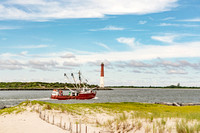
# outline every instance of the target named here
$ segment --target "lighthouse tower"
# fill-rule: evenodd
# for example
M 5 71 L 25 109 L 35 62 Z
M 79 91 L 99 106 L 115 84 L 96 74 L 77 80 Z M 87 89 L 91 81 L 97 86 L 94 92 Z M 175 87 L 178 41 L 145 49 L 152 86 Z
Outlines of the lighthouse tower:
M 105 64 L 101 63 L 101 69 L 100 82 L 100 88 L 104 88 L 104 65 Z

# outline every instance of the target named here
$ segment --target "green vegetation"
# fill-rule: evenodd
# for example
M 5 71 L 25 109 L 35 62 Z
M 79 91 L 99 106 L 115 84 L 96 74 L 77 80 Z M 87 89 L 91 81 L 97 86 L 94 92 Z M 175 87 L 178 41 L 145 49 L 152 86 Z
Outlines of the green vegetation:
M 10 90 L 15 89 L 13 90 L 19 89 L 17 90 L 33 89 L 38 90 L 36 89 L 46 90 L 58 88 L 63 88 L 67 87 L 70 88 L 74 88 L 74 84 L 70 83 L 61 83 L 57 82 L 53 83 L 41 82 L 0 82 L 0 90 Z M 180 84 L 176 85 L 172 85 L 163 87 L 157 86 L 108 86 L 106 87 L 107 89 L 112 88 L 159 88 L 163 89 L 167 88 L 176 89 L 200 89 L 200 87 L 192 87 L 180 86 Z M 94 85 L 84 84 L 87 86 L 91 88 L 99 88 L 99 86 L 98 85 Z M 83 84 L 80 85 L 83 86 Z
M 170 106 L 157 104 L 141 103 L 126 102 L 118 103 L 89 103 L 67 104 L 62 104 L 50 103 L 39 101 L 25 101 L 17 106 L 0 110 L 0 114 L 18 113 L 24 111 L 26 108 L 26 106 L 33 107 L 33 108 L 38 107 L 35 111 L 39 111 L 44 110 L 48 112 L 47 110 L 60 110 L 57 112 L 66 112 L 77 117 L 77 115 L 81 115 L 86 117 L 87 119 L 87 115 L 90 115 L 100 113 L 106 114 L 113 117 L 101 122 L 101 119 L 96 118 L 93 123 L 98 127 L 101 127 L 109 129 L 109 131 L 114 131 L 121 132 L 122 130 L 125 132 L 141 130 L 144 130 L 144 132 L 163 133 L 168 132 L 170 133 L 175 131 L 178 133 L 193 133 L 200 132 L 200 106 L 183 106 L 179 107 L 175 106 Z M 168 123 L 173 122 L 171 121 L 175 121 L 173 125 L 169 125 Z
M 179 82 L 177 85 L 163 86 L 106 86 L 109 88 L 158 88 L 161 89 L 159 88 L 164 89 L 166 88 L 167 90 L 168 88 L 173 89 L 200 89 L 200 87 L 193 87 L 195 86 L 191 87 L 185 86 L 181 86 Z
M 23 108 L 21 108 L 20 104 L 19 106 L 15 106 L 10 108 L 1 109 L 0 111 L 0 115 L 3 114 L 9 114 L 15 112 L 16 114 L 22 112 L 26 110 Z
M 183 120 L 180 122 L 176 122 L 176 131 L 179 133 L 199 133 L 200 131 L 200 124 L 198 123 L 194 123 L 196 124 L 192 123 L 193 124 L 186 122 L 188 121 Z
M 153 121 L 153 119 L 158 118 L 163 118 L 161 121 L 162 124 L 165 124 L 166 122 L 164 118 L 184 118 L 188 120 L 192 120 L 197 119 L 195 120 L 200 120 L 200 106 L 181 106 L 181 107 L 162 105 L 158 104 L 140 103 L 129 102 L 115 103 L 87 103 L 67 104 L 62 104 L 50 103 L 39 101 L 27 101 L 22 103 L 22 105 L 30 104 L 32 105 L 39 104 L 43 106 L 43 109 L 47 109 L 51 110 L 52 109 L 56 110 L 60 110 L 63 112 L 67 112 L 80 115 L 85 113 L 89 114 L 90 113 L 100 113 L 105 112 L 108 114 L 118 113 L 122 113 L 118 119 L 123 120 L 127 119 L 124 113 L 122 112 L 135 112 L 131 114 L 133 118 L 142 118 L 149 119 L 149 121 Z
M 0 89 L 48 89 L 61 88 L 70 87 L 68 88 L 73 88 L 73 84 L 69 83 L 61 83 L 57 82 L 53 83 L 39 82 L 0 82 Z M 88 85 L 88 84 L 86 85 L 92 88 L 97 87 L 99 86 L 96 85 Z
M 157 89 L 155 88 L 162 89 L 200 89 L 200 87 L 196 87 L 192 86 L 194 87 L 182 86 L 171 85 L 169 86 L 106 86 L 109 88 L 151 88 L 155 89 L 153 88 Z

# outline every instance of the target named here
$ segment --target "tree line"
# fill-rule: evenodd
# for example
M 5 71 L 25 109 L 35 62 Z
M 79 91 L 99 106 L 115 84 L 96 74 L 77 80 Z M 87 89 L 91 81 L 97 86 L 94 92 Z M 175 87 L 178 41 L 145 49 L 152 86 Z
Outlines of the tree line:
M 56 82 L 52 83 L 42 82 L 0 82 L 0 88 L 7 89 L 47 89 L 62 88 L 68 87 L 69 88 L 74 88 L 75 84 L 69 83 L 62 83 Z M 96 85 L 84 84 L 86 86 L 91 88 L 98 87 L 98 85 Z M 81 84 L 82 87 L 84 85 L 82 84 Z

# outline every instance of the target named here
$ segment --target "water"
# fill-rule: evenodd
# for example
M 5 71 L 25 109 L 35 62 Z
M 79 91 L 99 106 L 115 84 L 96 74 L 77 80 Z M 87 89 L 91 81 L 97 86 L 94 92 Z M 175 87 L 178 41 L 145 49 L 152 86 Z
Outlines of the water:
M 36 100 L 49 102 L 56 103 L 64 103 L 68 104 L 75 103 L 95 103 L 116 102 L 143 102 L 147 103 L 164 102 L 169 102 L 190 103 L 200 103 L 200 90 L 196 89 L 181 89 L 183 90 L 177 89 L 127 89 L 115 89 L 113 90 L 97 91 L 97 94 L 95 98 L 90 100 L 54 100 L 50 99 L 51 91 L 0 91 L 0 106 L 5 105 L 16 105 L 24 101 L 29 100 Z M 64 95 L 68 93 L 68 91 L 64 91 Z

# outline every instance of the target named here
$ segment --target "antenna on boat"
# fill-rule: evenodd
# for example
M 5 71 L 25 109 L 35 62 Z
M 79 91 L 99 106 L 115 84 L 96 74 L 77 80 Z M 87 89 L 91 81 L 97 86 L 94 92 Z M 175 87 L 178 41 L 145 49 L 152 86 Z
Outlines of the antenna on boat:
M 67 75 L 66 74 L 65 72 L 64 75 L 68 80 L 70 82 L 71 84 L 71 82 Z M 73 87 L 76 88 L 74 84 L 72 82 Z
M 83 85 L 85 88 L 88 83 L 88 81 L 82 74 L 83 79 L 85 79 L 85 82 L 83 82 Z
M 72 76 L 76 86 L 77 89 L 78 87 L 76 81 L 74 77 L 74 74 L 72 72 L 71 75 Z
M 81 74 L 80 69 L 78 73 L 79 75 L 79 82 L 80 80 L 79 84 L 80 89 L 81 87 Z

